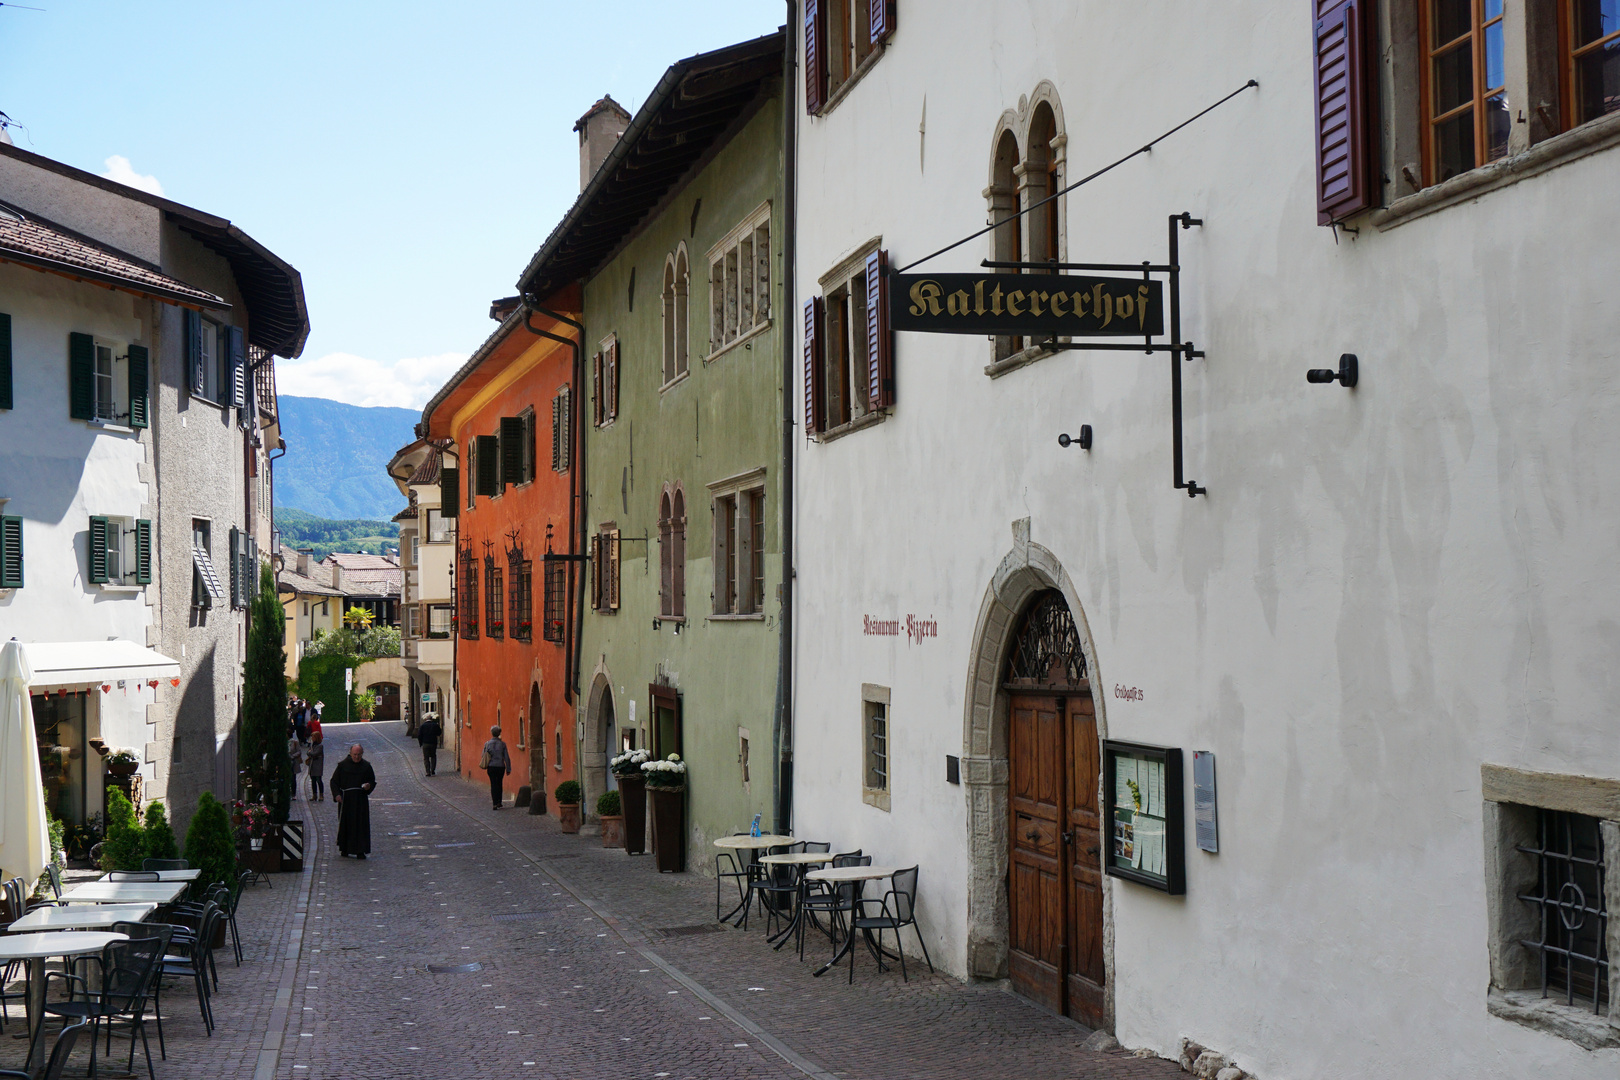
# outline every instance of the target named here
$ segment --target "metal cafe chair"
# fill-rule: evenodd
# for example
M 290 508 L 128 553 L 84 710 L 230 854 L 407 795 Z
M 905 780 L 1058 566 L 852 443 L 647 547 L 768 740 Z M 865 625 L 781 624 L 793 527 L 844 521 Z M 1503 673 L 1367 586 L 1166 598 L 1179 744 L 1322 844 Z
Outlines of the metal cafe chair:
M 845 921 L 845 916 L 853 913 L 856 884 L 852 882 L 835 885 L 806 881 L 806 889 L 800 900 L 803 912 L 799 927 L 799 959 L 803 961 L 805 922 L 813 920 L 817 928 L 826 933 L 836 947 L 838 931 Z M 833 868 L 871 865 L 871 856 L 865 856 L 858 850 L 835 855 L 831 864 Z M 827 914 L 828 924 L 823 927 L 817 914 Z
M 748 903 L 743 912 L 742 929 L 746 930 L 750 911 L 756 896 L 762 903 L 766 913 L 766 934 L 770 935 L 772 926 L 780 917 L 780 909 L 784 900 L 790 909 L 797 890 L 797 879 L 795 868 L 788 866 L 767 866 L 756 863 L 747 868 L 749 876 L 746 883 Z M 768 853 L 797 853 L 805 850 L 805 842 L 800 841 L 772 848 Z
M 44 1071 L 37 1080 L 60 1080 L 64 1075 L 66 1065 L 80 1036 L 89 1026 L 85 1021 L 63 1027 L 59 1034 Z M 16 1080 L 36 1080 L 29 1072 L 5 1069 L 0 1071 L 0 1078 L 16 1078 Z
M 716 920 L 721 921 L 730 916 L 721 914 L 723 881 L 731 878 L 738 892 L 738 903 L 731 913 L 735 914 L 749 899 L 744 884 L 747 879 L 747 868 L 741 864 L 741 849 L 727 850 L 722 849 L 716 856 Z M 737 836 L 750 835 L 745 832 L 737 832 L 730 835 Z
M 67 982 L 69 995 L 65 1000 L 44 1003 L 44 1015 L 71 1018 L 89 1023 L 91 1028 L 90 1075 L 94 1076 L 97 1054 L 96 1037 L 102 1024 L 107 1024 L 110 1039 L 112 1026 L 127 1025 L 130 1032 L 130 1052 L 125 1071 L 132 1073 L 136 1034 L 140 1036 L 151 1080 L 156 1080 L 145 1029 L 145 1006 L 156 966 L 162 955 L 160 939 L 146 938 L 115 941 L 106 945 L 97 961 L 102 966 L 102 982 L 100 991 L 89 991 L 86 977 L 66 972 L 49 972 L 46 976 L 47 988 L 52 978 Z M 33 1036 L 36 1043 L 43 1035 L 43 1018 Z M 74 995 L 75 983 L 81 988 L 82 997 Z
M 111 932 L 124 934 L 131 939 L 151 938 L 160 941 L 159 954 L 161 958 L 168 950 L 176 928 L 168 924 L 139 921 L 118 921 L 110 927 Z M 154 971 L 152 982 L 152 994 L 153 1010 L 160 1042 L 160 1057 L 166 1061 L 166 1051 L 160 1007 L 161 971 Z
M 161 876 L 154 870 L 128 871 L 114 870 L 107 873 L 107 881 L 112 882 L 140 882 L 153 883 L 160 882 Z
M 187 860 L 183 859 L 171 859 L 145 858 L 142 863 L 142 871 L 185 870 L 191 868 Z
M 850 924 L 850 933 L 861 932 L 867 934 L 869 947 L 871 933 L 875 931 L 877 935 L 876 945 L 872 950 L 877 961 L 879 970 L 883 970 L 882 933 L 887 930 L 894 931 L 896 939 L 896 950 L 902 969 L 903 979 L 909 981 L 903 950 L 900 943 L 900 928 L 910 925 L 923 951 L 931 973 L 934 971 L 925 943 L 915 923 L 915 902 L 919 869 L 914 867 L 896 871 L 891 877 L 892 887 L 881 900 L 855 898 L 855 915 Z M 852 985 L 855 950 L 850 948 L 850 982 Z M 878 906 L 879 914 L 867 914 L 872 906 Z
M 161 957 L 158 979 L 171 976 L 190 978 L 194 981 L 200 1012 L 210 1038 L 215 1026 L 210 1003 L 209 975 L 212 964 L 212 942 L 217 926 L 224 917 L 218 905 L 208 903 L 195 933 L 184 927 L 174 927 L 172 950 Z

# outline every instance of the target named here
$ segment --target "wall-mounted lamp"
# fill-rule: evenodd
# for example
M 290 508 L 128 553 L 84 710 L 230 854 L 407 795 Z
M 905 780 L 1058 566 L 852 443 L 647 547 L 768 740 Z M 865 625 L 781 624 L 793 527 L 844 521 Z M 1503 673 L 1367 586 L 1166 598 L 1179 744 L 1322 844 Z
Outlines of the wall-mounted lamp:
M 1312 383 L 1331 383 L 1337 381 L 1345 388 L 1354 388 L 1358 381 L 1358 360 L 1355 354 L 1341 354 L 1338 370 L 1326 369 L 1310 369 L 1307 373 L 1307 382 Z
M 1059 447 L 1066 448 L 1077 443 L 1082 450 L 1090 451 L 1092 444 L 1092 429 L 1090 425 L 1081 425 L 1078 436 L 1072 437 L 1065 433 L 1058 436 Z

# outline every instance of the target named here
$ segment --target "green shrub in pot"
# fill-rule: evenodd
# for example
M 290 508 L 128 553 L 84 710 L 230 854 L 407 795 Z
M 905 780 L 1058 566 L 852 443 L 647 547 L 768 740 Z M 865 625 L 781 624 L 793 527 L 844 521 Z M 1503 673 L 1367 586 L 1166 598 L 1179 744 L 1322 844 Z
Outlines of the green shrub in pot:
M 554 798 L 559 804 L 572 805 L 578 805 L 582 800 L 582 793 L 580 784 L 573 780 L 568 780 L 559 784 L 554 791 Z

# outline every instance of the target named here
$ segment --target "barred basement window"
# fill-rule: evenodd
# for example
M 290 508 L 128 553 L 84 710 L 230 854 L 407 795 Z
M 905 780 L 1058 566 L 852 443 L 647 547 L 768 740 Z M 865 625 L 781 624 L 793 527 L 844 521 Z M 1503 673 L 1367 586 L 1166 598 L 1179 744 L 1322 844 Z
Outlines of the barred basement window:
M 890 688 L 864 683 L 861 688 L 862 730 L 862 785 L 864 802 L 884 811 L 890 810 L 890 792 L 891 734 L 889 713 L 891 692 Z
M 557 643 L 563 642 L 567 594 L 567 563 L 559 559 L 548 558 L 544 564 L 545 579 L 544 584 L 543 636 L 546 641 Z
M 500 639 L 504 637 L 504 613 L 503 570 L 496 565 L 493 556 L 486 556 L 485 561 L 486 582 L 485 587 L 486 617 L 486 632 L 491 639 Z
M 461 638 L 470 640 L 478 637 L 479 606 L 478 601 L 478 565 L 469 546 L 462 549 L 459 559 L 460 566 L 458 627 Z
M 1519 845 L 1517 850 L 1538 860 L 1537 888 L 1518 898 L 1532 907 L 1540 930 L 1536 939 L 1522 942 L 1539 957 L 1542 996 L 1560 998 L 1566 1005 L 1590 1006 L 1592 1012 L 1603 1016 L 1609 1009 L 1610 960 L 1607 949 L 1608 912 L 1605 895 L 1605 854 L 1601 828 L 1598 819 L 1565 811 L 1537 809 L 1537 842 Z
M 509 559 L 508 569 L 509 579 L 509 614 L 511 622 L 511 635 L 514 640 L 529 641 L 532 637 L 532 562 L 521 558 L 520 554 Z

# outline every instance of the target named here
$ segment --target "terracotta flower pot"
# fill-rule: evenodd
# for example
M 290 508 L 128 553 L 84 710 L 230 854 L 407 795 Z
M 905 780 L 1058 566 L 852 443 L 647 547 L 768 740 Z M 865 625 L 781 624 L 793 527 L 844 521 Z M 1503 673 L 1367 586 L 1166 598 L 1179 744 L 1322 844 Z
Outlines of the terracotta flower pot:
M 606 848 L 618 848 L 624 846 L 624 817 L 620 815 L 601 815 L 600 819 L 602 846 Z
M 566 804 L 558 803 L 558 809 L 561 832 L 568 833 L 578 833 L 581 825 L 579 804 Z
M 646 848 L 646 788 L 642 775 L 617 777 L 623 814 L 624 847 L 627 853 L 633 855 L 645 854 Z

